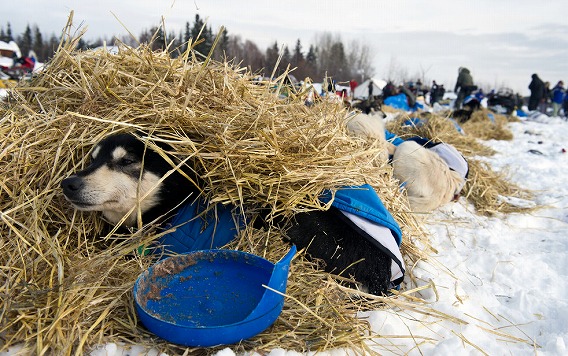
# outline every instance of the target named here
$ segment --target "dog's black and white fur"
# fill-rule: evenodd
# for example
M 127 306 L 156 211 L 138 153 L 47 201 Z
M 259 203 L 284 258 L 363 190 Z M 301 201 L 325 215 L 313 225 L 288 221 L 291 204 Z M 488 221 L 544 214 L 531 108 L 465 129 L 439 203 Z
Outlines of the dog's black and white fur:
M 129 134 L 109 135 L 92 149 L 92 162 L 87 168 L 63 180 L 61 186 L 66 199 L 78 209 L 86 211 L 101 211 L 108 222 L 112 224 L 122 223 L 126 227 L 136 226 L 139 210 L 143 224 L 151 222 L 167 214 L 172 215 L 176 208 L 189 196 L 197 197 L 199 192 L 195 182 L 199 182 L 199 178 L 194 174 L 194 184 L 176 170 L 172 171 L 172 165 L 134 136 Z M 308 255 L 324 261 L 326 271 L 348 277 L 352 276 L 371 293 L 378 295 L 387 293 L 391 278 L 391 258 L 373 244 L 337 209 L 333 207 L 327 211 L 316 211 L 297 214 L 287 221 L 281 218 L 275 220 L 277 225 L 282 228 L 286 238 L 300 248 L 306 248 Z
M 108 222 L 112 224 L 120 224 L 125 227 L 134 227 L 138 219 L 138 211 L 142 212 L 141 219 L 143 223 L 149 223 L 171 214 L 186 199 L 193 201 L 199 194 L 198 181 L 195 174 L 183 171 L 193 182 L 188 179 L 156 152 L 145 145 L 145 143 L 130 134 L 119 134 L 106 137 L 92 149 L 90 165 L 85 169 L 70 176 L 62 181 L 61 186 L 66 199 L 74 205 L 77 209 L 85 211 L 100 211 Z

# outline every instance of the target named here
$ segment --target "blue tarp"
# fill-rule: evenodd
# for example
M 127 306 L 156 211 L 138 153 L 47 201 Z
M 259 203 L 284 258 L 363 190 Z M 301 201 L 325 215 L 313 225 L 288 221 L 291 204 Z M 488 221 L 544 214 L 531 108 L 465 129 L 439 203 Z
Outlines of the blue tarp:
M 424 109 L 424 105 L 422 103 L 416 102 L 412 108 L 408 105 L 407 97 L 404 93 L 400 93 L 400 94 L 386 98 L 384 101 L 384 105 L 387 105 L 392 107 L 396 109 L 400 109 L 406 111 L 415 111 L 419 109 Z
M 410 108 L 408 104 L 406 95 L 402 93 L 397 95 L 388 97 L 384 100 L 384 104 L 392 107 L 398 109 L 404 110 L 406 111 L 410 111 Z

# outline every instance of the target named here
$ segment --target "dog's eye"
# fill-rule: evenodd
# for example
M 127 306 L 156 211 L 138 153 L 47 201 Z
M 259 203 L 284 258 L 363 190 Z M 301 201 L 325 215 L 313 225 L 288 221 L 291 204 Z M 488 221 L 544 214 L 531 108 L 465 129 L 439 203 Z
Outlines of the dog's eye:
M 134 162 L 134 160 L 127 158 L 122 158 L 121 160 L 120 158 L 119 165 L 123 166 L 127 166 L 133 164 Z

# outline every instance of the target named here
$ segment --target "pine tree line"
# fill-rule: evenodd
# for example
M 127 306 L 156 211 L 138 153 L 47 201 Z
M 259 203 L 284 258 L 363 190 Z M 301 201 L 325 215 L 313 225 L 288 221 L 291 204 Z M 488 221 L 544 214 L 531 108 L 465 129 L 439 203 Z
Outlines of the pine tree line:
M 15 41 L 18 45 L 23 56 L 27 55 L 32 49 L 36 54 L 37 58 L 41 63 L 52 57 L 59 44 L 60 40 L 55 34 L 51 34 L 48 39 L 43 35 L 38 26 L 33 26 L 33 28 L 27 25 L 25 31 L 20 35 L 15 36 L 13 35 L 10 23 L 8 22 L 5 31 L 4 27 L 0 27 L 0 40 L 6 42 Z
M 292 75 L 301 80 L 307 77 L 319 82 L 328 75 L 338 82 L 344 82 L 361 77 L 361 72 L 371 76 L 375 70 L 371 65 L 371 52 L 369 46 L 358 41 L 354 41 L 346 45 L 339 36 L 327 33 L 316 36 L 314 43 L 305 50 L 300 39 L 296 41 L 294 48 L 279 45 L 277 41 L 263 51 L 251 40 L 243 40 L 239 35 L 229 33 L 226 28 L 221 34 L 212 54 L 213 58 L 220 61 L 232 60 L 241 66 L 246 66 L 254 73 L 269 77 L 273 72 L 278 76 L 288 67 L 295 68 Z M 186 22 L 184 29 L 178 33 L 172 32 L 166 34 L 161 27 L 155 26 L 143 31 L 137 40 L 141 43 L 151 43 L 154 50 L 167 49 L 174 58 L 186 50 L 188 43 L 194 39 L 199 39 L 197 44 L 193 44 L 194 50 L 205 57 L 210 53 L 217 35 L 199 16 L 195 15 L 194 23 Z M 47 39 L 37 26 L 27 26 L 22 34 L 14 36 L 9 22 L 6 27 L 0 27 L 0 40 L 7 42 L 14 40 L 19 46 L 23 56 L 31 50 L 35 52 L 39 61 L 45 62 L 52 57 L 59 43 L 59 38 L 53 34 Z M 115 40 L 100 39 L 90 42 L 81 39 L 78 46 L 82 50 L 94 48 L 104 44 L 113 45 Z M 127 45 L 136 46 L 139 42 L 128 36 L 122 36 L 119 40 Z

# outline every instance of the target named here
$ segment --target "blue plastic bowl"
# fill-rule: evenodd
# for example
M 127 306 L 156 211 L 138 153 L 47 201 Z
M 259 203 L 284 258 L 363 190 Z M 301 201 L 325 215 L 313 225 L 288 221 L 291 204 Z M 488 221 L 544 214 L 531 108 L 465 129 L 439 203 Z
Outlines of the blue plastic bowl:
M 274 264 L 256 255 L 234 250 L 204 250 L 171 257 L 160 261 L 141 274 L 135 283 L 133 291 L 136 310 L 142 323 L 149 331 L 170 342 L 187 346 L 199 346 L 203 347 L 236 343 L 254 336 L 263 331 L 273 324 L 281 313 L 284 301 L 283 295 L 269 289 L 285 293 L 290 262 L 297 251 L 294 245 L 289 252 L 278 262 Z

